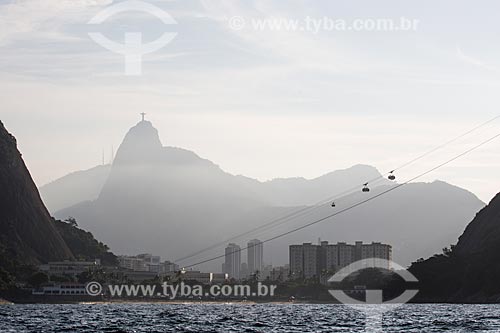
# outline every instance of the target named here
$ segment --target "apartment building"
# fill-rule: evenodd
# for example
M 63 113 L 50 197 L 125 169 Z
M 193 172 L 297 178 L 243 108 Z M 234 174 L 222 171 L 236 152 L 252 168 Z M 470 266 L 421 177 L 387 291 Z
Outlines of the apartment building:
M 329 244 L 326 240 L 317 245 L 310 243 L 305 243 L 301 245 L 290 245 L 289 250 L 290 279 L 301 279 L 318 278 L 322 275 L 327 274 L 331 274 L 357 261 L 364 259 L 379 258 L 381 259 L 392 260 L 392 249 L 391 245 L 374 242 L 370 244 L 364 244 L 360 240 L 354 244 L 348 244 L 344 242 L 340 242 L 336 244 Z

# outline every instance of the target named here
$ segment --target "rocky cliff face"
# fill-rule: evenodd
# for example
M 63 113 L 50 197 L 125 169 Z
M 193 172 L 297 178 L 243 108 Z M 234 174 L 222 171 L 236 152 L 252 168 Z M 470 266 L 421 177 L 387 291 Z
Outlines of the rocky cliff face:
M 483 254 L 489 252 L 494 248 L 500 247 L 500 192 L 491 201 L 488 206 L 481 210 L 467 227 L 454 250 L 457 255 L 463 256 L 479 254 Z
M 24 263 L 37 263 L 52 260 L 58 260 L 72 258 L 72 254 L 67 246 L 55 228 L 51 218 L 40 197 L 37 189 L 25 165 L 17 148 L 16 140 L 5 128 L 0 121 L 0 254 L 14 259 L 18 259 Z
M 410 269 L 420 281 L 421 291 L 418 300 L 422 301 L 451 302 L 471 302 L 484 303 L 500 301 L 500 257 L 500 192 L 491 201 L 486 207 L 481 210 L 467 227 L 456 245 L 450 249 L 446 249 L 443 254 L 436 255 L 424 261 L 414 263 Z

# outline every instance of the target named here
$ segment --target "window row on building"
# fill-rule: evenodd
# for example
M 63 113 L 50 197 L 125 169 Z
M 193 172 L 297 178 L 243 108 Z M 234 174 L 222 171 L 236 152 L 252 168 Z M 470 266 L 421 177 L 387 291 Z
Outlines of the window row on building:
M 161 262 L 161 257 L 146 253 L 147 254 L 141 254 L 134 256 L 118 256 L 119 263 L 119 267 L 131 270 L 137 272 L 149 272 L 162 274 L 165 273 L 174 272 L 179 270 L 179 266 L 176 264 L 169 261 Z
M 237 280 L 249 277 L 257 273 L 261 275 L 264 268 L 263 259 L 263 242 L 257 239 L 253 239 L 248 242 L 246 247 L 247 257 L 247 262 L 242 264 L 241 259 L 242 250 L 240 246 L 234 243 L 230 243 L 225 249 L 225 260 L 222 266 L 222 271 L 230 276 L 229 277 Z
M 319 244 L 305 243 L 301 245 L 290 245 L 289 250 L 290 279 L 306 279 L 315 277 L 318 278 L 322 275 L 327 274 L 331 274 L 357 261 L 365 259 L 374 258 L 385 259 L 389 261 L 392 259 L 392 246 L 376 242 L 369 244 L 364 244 L 360 240 L 354 244 L 341 243 L 333 244 L 329 244 L 326 240 Z

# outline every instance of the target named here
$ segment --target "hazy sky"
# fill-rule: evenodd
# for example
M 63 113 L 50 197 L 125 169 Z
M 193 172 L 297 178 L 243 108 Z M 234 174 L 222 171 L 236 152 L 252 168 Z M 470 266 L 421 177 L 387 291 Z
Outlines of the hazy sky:
M 109 0 L 0 0 L 0 118 L 16 138 L 38 186 L 73 171 L 92 167 L 101 162 L 102 148 L 109 160 L 111 145 L 117 148 L 127 130 L 140 119 L 139 112 L 144 112 L 159 130 L 163 144 L 187 148 L 217 163 L 226 171 L 265 180 L 277 177 L 303 176 L 309 178 L 358 163 L 369 164 L 386 171 L 500 113 L 498 98 L 500 85 L 499 5 L 497 1 L 286 1 L 272 0 L 248 1 L 215 1 L 211 0 L 149 1 L 169 13 L 178 23 L 166 26 L 158 19 L 143 13 L 125 13 L 117 15 L 100 25 L 87 25 L 88 20 L 113 2 Z M 498 168 L 500 164 L 500 140 L 423 179 L 441 179 L 471 190 L 486 202 L 498 191 Z M 251 28 L 251 19 L 278 18 L 302 21 L 309 17 L 318 21 L 326 17 L 339 20 L 390 18 L 397 21 L 402 17 L 419 20 L 416 31 L 292 31 Z M 175 39 L 159 51 L 144 56 L 142 76 L 124 76 L 124 56 L 106 50 L 89 38 L 88 32 L 100 32 L 119 43 L 123 40 L 124 32 L 142 32 L 144 41 L 153 41 L 165 31 L 177 32 Z M 435 165 L 500 131 L 500 121 L 401 172 L 399 179 L 410 177 Z M 235 15 L 248 23 L 240 30 L 231 29 L 229 23 Z

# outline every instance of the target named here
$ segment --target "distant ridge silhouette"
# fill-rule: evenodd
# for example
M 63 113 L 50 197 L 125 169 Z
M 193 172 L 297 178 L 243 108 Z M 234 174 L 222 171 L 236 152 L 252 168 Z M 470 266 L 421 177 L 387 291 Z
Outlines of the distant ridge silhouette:
M 129 130 L 118 150 L 111 170 L 103 168 L 88 178 L 87 183 L 94 183 L 94 194 L 85 201 L 55 212 L 58 217 L 75 216 L 81 225 L 89 229 L 110 245 L 114 252 L 127 253 L 150 251 L 170 258 L 179 257 L 264 223 L 274 217 L 283 215 L 299 206 L 308 205 L 379 176 L 379 172 L 371 166 L 358 165 L 348 169 L 333 172 L 312 180 L 300 178 L 278 179 L 263 183 L 253 179 L 229 174 L 213 163 L 181 148 L 163 147 L 156 130 L 149 121 L 142 121 Z M 391 194 L 331 222 L 319 225 L 269 245 L 265 250 L 277 264 L 287 262 L 287 245 L 294 242 L 315 241 L 319 236 L 338 241 L 383 241 L 394 245 L 395 259 L 404 264 L 442 248 L 442 244 L 454 242 L 470 219 L 484 204 L 471 193 L 443 182 L 410 184 L 396 194 Z M 71 177 L 56 181 L 41 189 L 42 193 L 51 193 L 47 201 L 57 203 L 57 197 L 71 196 L 71 193 L 55 190 L 71 180 Z M 295 225 L 328 213 L 329 205 L 290 224 Z M 359 199 L 361 192 L 342 199 L 338 204 Z M 393 183 L 381 180 L 379 188 L 372 188 L 373 193 Z M 103 185 L 97 183 L 107 171 L 109 175 Z M 289 224 L 268 231 L 272 233 L 288 228 Z M 91 168 L 89 175 L 96 170 Z

